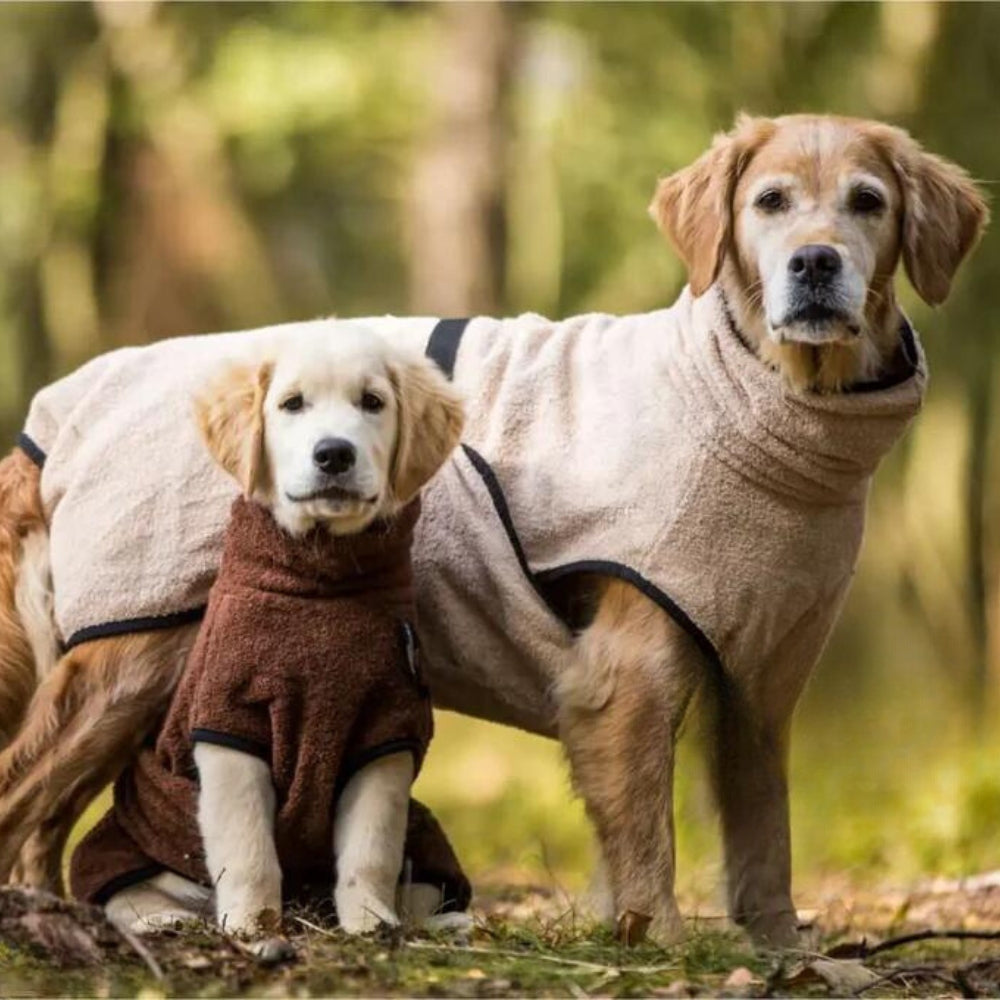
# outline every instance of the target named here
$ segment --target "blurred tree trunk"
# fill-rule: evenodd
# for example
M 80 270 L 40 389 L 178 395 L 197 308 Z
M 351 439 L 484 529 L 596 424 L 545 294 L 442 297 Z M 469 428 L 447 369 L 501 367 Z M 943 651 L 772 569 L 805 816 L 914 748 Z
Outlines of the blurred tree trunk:
M 496 310 L 502 281 L 504 159 L 504 109 L 510 74 L 512 43 L 511 16 L 504 3 L 448 3 L 438 6 L 438 38 L 433 47 L 434 61 L 426 69 L 431 82 L 432 118 L 429 135 L 414 161 L 409 209 L 410 296 L 412 310 L 418 313 L 465 315 Z
M 984 241 L 959 276 L 964 292 L 946 307 L 951 327 L 948 350 L 953 371 L 961 377 L 968 411 L 969 437 L 964 509 L 967 518 L 966 591 L 974 656 L 968 676 L 967 695 L 971 717 L 982 723 L 991 702 L 990 649 L 997 649 L 998 607 L 997 584 L 998 527 L 992 523 L 1000 514 L 996 485 L 998 466 L 991 456 L 997 417 L 993 361 L 997 344 L 992 318 L 981 305 L 991 301 L 998 265 L 996 239 Z M 932 149 L 942 151 L 968 169 L 973 177 L 991 179 L 1000 150 L 1000 141 L 995 96 L 1000 86 L 1000 9 L 992 5 L 945 5 L 940 9 L 940 22 L 918 112 L 910 124 L 918 138 Z M 955 94 L 962 94 L 962 114 L 955 114 Z

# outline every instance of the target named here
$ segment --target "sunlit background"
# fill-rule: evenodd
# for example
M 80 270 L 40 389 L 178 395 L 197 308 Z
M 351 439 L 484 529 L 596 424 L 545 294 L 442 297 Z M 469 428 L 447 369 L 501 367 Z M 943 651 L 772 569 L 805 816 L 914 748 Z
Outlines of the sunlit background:
M 645 215 L 656 177 L 691 161 L 739 107 L 762 113 L 811 109 L 882 118 L 905 126 L 930 148 L 960 162 L 994 191 L 1000 168 L 1000 6 L 955 4 L 632 5 L 628 4 L 137 4 L 3 5 L 0 9 L 0 423 L 11 440 L 35 388 L 101 350 L 177 334 L 244 327 L 327 314 L 636 311 L 668 305 L 684 281 L 681 267 Z M 904 287 L 903 298 L 924 338 L 934 374 L 926 412 L 880 473 L 862 566 L 846 613 L 798 716 L 793 756 L 793 828 L 800 901 L 831 877 L 889 882 L 1000 867 L 1000 744 L 996 731 L 1000 639 L 997 586 L 1000 522 L 997 359 L 1000 354 L 1000 240 L 993 234 L 966 268 L 950 302 L 932 314 Z M 591 846 L 556 746 L 483 723 L 443 715 L 419 791 L 438 810 L 475 878 L 577 888 L 585 882 Z M 682 889 L 688 901 L 713 908 L 719 867 L 712 815 L 693 738 L 686 743 L 679 796 Z

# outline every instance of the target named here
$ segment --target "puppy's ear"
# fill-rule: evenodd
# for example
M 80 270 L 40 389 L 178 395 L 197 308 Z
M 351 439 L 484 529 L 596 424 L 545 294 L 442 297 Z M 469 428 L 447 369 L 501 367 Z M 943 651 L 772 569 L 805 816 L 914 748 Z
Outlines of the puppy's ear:
M 269 387 L 273 366 L 270 362 L 257 365 L 237 365 L 228 369 L 209 384 L 195 400 L 195 414 L 202 437 L 212 456 L 240 485 L 246 497 L 250 498 L 260 485 L 264 472 L 264 432 L 263 403 Z
M 659 181 L 655 195 L 649 209 L 651 215 L 661 230 L 671 241 L 687 267 L 689 284 L 695 297 L 702 294 L 715 282 L 732 238 L 733 218 L 733 197 L 737 181 L 757 148 L 773 133 L 775 126 L 773 120 L 740 115 L 732 131 L 716 135 L 709 150 L 691 165 Z
M 464 424 L 464 411 L 460 395 L 433 362 L 421 356 L 389 367 L 397 404 L 397 439 L 390 471 L 390 486 L 396 500 L 401 506 L 411 500 L 439 469 L 459 442 Z
M 923 300 L 932 306 L 947 299 L 956 270 L 978 241 L 989 218 L 989 212 L 985 200 L 965 171 L 955 164 L 926 152 L 906 133 L 899 129 L 886 127 L 881 134 L 901 186 L 903 197 L 902 250 L 904 266 L 912 284 Z

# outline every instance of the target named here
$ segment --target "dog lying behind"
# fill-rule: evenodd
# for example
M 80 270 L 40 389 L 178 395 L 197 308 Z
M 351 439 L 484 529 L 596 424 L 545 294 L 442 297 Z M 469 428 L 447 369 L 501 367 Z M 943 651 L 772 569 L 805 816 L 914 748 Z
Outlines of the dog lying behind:
M 409 791 L 432 734 L 432 706 L 417 663 L 410 550 L 420 503 L 414 482 L 401 495 L 391 481 L 398 421 L 409 418 L 397 405 L 385 357 L 393 351 L 365 328 L 348 328 L 336 339 L 316 337 L 264 364 L 232 366 L 200 396 L 195 410 L 211 456 L 243 487 L 232 507 L 221 566 L 194 649 L 155 745 L 146 747 L 116 783 L 114 807 L 77 849 L 72 862 L 72 889 L 79 898 L 106 904 L 109 916 L 139 931 L 213 910 L 221 927 L 238 934 L 257 935 L 279 927 L 282 898 L 328 898 L 331 883 L 340 925 L 352 933 L 398 922 L 396 901 L 409 825 L 409 908 L 416 919 L 468 904 L 469 886 L 440 828 L 417 803 L 408 811 Z M 437 403 L 450 430 L 434 461 L 443 464 L 462 427 L 461 403 L 427 361 L 428 377 L 442 381 Z

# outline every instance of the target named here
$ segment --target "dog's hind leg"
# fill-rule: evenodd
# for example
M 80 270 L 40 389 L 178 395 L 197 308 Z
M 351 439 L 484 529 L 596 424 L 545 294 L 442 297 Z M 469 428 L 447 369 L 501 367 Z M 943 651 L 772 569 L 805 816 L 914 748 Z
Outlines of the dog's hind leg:
M 60 816 L 44 821 L 29 834 L 21 849 L 9 879 L 11 884 L 45 890 L 61 896 L 65 895 L 62 873 L 63 852 L 74 821 Z
M 578 659 L 556 683 L 560 735 L 567 750 L 575 786 L 583 798 L 598 835 L 617 916 L 630 912 L 652 918 L 651 932 L 661 943 L 677 939 L 683 930 L 674 895 L 675 860 L 673 818 L 673 769 L 675 740 L 699 675 L 700 654 L 692 642 L 658 607 L 625 582 L 609 581 L 592 622 L 578 641 Z
M 146 880 L 129 886 L 114 894 L 105 905 L 105 911 L 110 921 L 127 932 L 145 934 L 172 927 L 179 923 L 210 920 L 211 916 L 212 891 L 171 872 L 165 872 Z
M 193 625 L 181 628 L 107 638 L 86 643 L 67 652 L 41 684 L 30 705 L 24 727 L 0 757 L 0 882 L 6 881 L 28 836 L 44 823 L 62 817 L 62 830 L 67 832 L 101 782 L 112 779 L 126 763 L 167 706 L 198 627 Z M 56 862 L 47 861 L 49 872 Z
M 36 675 L 39 680 L 51 673 L 60 656 L 53 614 L 53 599 L 49 558 L 49 542 L 47 532 L 38 528 L 24 535 L 21 541 L 21 557 L 18 570 L 15 598 L 19 616 L 32 650 Z M 15 884 L 31 886 L 62 895 L 61 860 L 62 849 L 76 814 L 60 815 L 46 819 L 29 835 L 10 880 Z M 77 795 L 85 804 L 93 794 L 89 787 L 78 790 Z
M 57 895 L 65 895 L 63 873 L 66 845 L 74 826 L 87 807 L 105 787 L 113 781 L 120 769 L 120 761 L 113 759 L 105 771 L 96 770 L 83 778 L 76 787 L 72 796 L 56 813 L 41 821 L 31 832 L 23 844 L 9 880 L 12 884 L 47 890 Z

